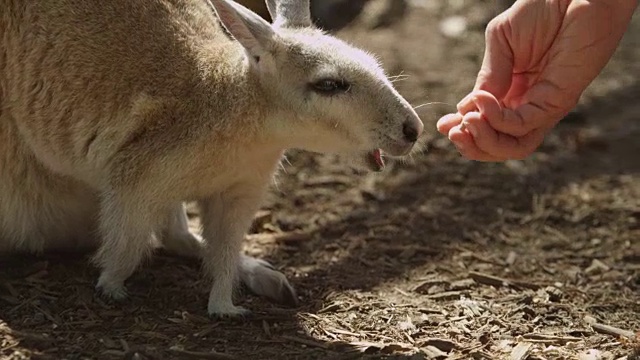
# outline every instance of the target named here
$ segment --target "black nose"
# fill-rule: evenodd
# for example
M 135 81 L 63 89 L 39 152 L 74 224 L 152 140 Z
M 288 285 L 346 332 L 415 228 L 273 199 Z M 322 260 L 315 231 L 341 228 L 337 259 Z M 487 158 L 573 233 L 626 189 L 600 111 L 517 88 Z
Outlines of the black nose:
M 407 122 L 403 124 L 403 134 L 406 141 L 411 142 L 416 142 L 418 138 L 419 132 L 411 123 Z

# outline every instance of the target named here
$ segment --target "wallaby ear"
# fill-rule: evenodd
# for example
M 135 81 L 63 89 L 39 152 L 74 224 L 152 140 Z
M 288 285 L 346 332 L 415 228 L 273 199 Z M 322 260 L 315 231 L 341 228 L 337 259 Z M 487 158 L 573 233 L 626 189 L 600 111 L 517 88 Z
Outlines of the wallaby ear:
M 272 18 L 274 27 L 287 28 L 312 27 L 313 25 L 310 12 L 310 0 L 266 0 L 267 7 Z
M 223 25 L 227 30 L 248 52 L 253 58 L 258 58 L 270 50 L 270 46 L 274 40 L 275 33 L 270 24 L 254 12 L 239 4 L 233 1 L 225 0 L 208 0 Z

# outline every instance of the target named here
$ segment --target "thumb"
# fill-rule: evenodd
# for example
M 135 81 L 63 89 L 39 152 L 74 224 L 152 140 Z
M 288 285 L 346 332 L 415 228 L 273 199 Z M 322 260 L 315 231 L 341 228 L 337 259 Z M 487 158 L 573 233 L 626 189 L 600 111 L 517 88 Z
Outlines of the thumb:
M 483 90 L 492 94 L 499 100 L 503 99 L 507 94 L 511 86 L 514 63 L 514 55 L 508 37 L 509 31 L 508 14 L 508 10 L 492 20 L 488 25 L 485 34 L 486 47 L 481 68 L 478 74 L 474 90 Z

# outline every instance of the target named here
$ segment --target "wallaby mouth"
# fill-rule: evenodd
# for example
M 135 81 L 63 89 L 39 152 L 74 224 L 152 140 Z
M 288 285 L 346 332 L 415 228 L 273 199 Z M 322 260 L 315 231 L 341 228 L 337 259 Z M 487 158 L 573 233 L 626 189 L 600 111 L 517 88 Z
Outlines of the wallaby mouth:
M 384 169 L 385 165 L 381 149 L 378 148 L 366 154 L 366 162 L 369 167 L 372 171 L 380 172 Z

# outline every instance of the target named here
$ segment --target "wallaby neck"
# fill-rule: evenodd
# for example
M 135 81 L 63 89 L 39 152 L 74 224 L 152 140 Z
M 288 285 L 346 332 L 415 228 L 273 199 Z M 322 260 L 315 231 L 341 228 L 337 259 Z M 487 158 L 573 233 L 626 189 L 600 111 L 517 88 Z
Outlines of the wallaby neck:
M 228 127 L 258 127 L 263 120 L 264 99 L 261 95 L 262 91 L 257 77 L 250 68 L 248 61 L 240 47 L 208 49 L 202 59 L 199 83 L 202 88 L 199 92 L 202 97 L 197 105 L 202 107 L 205 116 L 215 122 L 217 126 Z
M 278 116 L 278 111 L 261 85 L 260 80 L 241 47 L 227 44 L 224 48 L 219 47 L 206 50 L 205 56 L 201 56 L 201 76 L 199 81 L 202 91 L 197 91 L 199 99 L 190 101 L 206 126 L 211 129 L 216 141 L 227 139 L 239 145 L 241 144 L 265 151 L 278 151 L 283 150 L 287 147 L 278 134 L 272 132 L 272 123 L 286 121 Z

